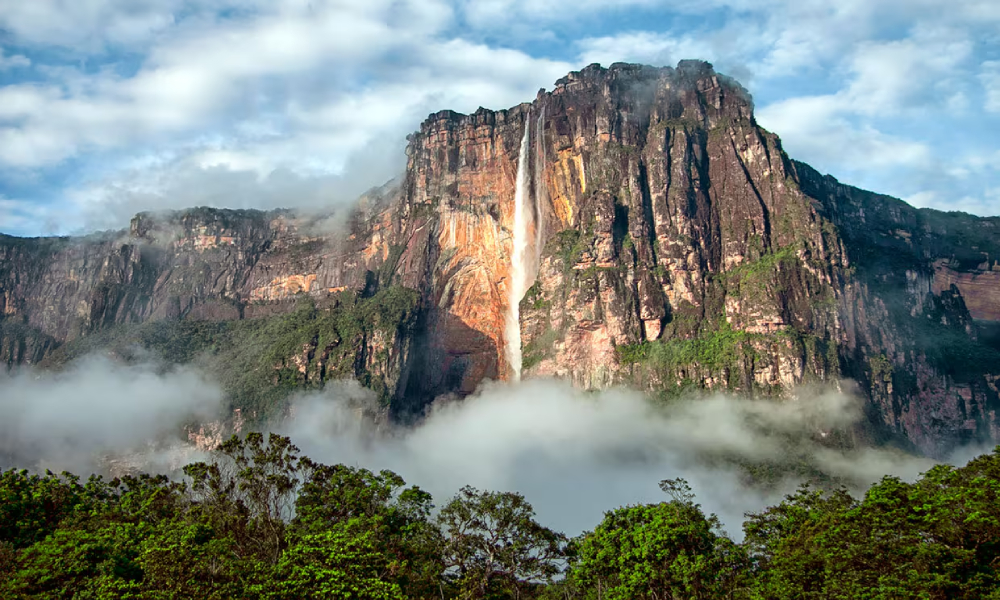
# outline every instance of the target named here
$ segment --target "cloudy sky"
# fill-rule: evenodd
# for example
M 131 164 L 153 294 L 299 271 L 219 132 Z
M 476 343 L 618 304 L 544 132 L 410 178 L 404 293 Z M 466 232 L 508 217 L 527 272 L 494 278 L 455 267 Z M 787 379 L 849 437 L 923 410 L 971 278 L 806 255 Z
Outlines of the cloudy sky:
M 1000 215 L 1000 2 L 989 0 L 319 0 L 0 0 L 0 231 L 18 235 L 59 234 L 122 226 L 136 210 L 203 205 L 239 207 L 324 206 L 340 204 L 402 169 L 404 137 L 430 112 L 445 108 L 468 112 L 480 107 L 505 108 L 528 99 L 566 73 L 594 62 L 637 61 L 671 66 L 683 58 L 703 58 L 744 83 L 754 94 L 759 122 L 781 136 L 789 153 L 849 183 L 901 197 L 919 206 Z

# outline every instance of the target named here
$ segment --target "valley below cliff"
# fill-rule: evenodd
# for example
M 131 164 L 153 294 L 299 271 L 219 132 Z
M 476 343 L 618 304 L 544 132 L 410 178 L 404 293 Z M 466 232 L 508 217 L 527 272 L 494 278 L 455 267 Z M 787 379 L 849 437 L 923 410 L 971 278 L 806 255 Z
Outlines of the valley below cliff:
M 667 404 L 677 398 L 713 394 L 809 403 L 805 390 L 836 389 L 861 399 L 865 419 L 845 434 L 847 441 L 886 444 L 940 458 L 962 446 L 1000 443 L 1000 218 L 916 209 L 897 199 L 845 185 L 786 155 L 777 136 L 757 126 L 748 92 L 703 61 L 682 61 L 675 69 L 616 63 L 571 73 L 530 102 L 506 110 L 432 114 L 408 139 L 406 172 L 334 216 L 203 208 L 135 216 L 127 230 L 73 238 L 0 238 L 0 360 L 9 368 L 64 369 L 76 359 L 99 352 L 122 361 L 151 360 L 199 367 L 223 386 L 228 414 L 259 421 L 284 412 L 290 395 L 352 378 L 376 394 L 384 419 L 418 421 L 436 397 L 467 397 L 489 380 L 559 378 L 587 391 L 629 386 Z

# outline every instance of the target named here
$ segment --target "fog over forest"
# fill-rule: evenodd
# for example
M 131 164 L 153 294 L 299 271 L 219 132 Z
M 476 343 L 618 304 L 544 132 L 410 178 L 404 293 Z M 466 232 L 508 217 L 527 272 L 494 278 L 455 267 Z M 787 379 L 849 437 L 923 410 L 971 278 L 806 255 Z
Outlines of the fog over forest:
M 889 473 L 911 481 L 935 463 L 890 449 L 853 448 L 831 441 L 862 420 L 859 401 L 848 393 L 814 389 L 782 402 L 740 399 L 718 394 L 659 404 L 632 390 L 580 391 L 563 381 L 540 379 L 513 384 L 488 382 L 466 400 L 440 399 L 417 426 L 390 425 L 381 415 L 373 394 L 353 381 L 328 384 L 323 391 L 294 395 L 286 418 L 269 426 L 272 431 L 290 436 L 306 456 L 325 463 L 393 470 L 443 501 L 464 485 L 523 492 L 546 525 L 573 535 L 593 526 L 605 511 L 623 505 L 663 501 L 659 480 L 681 477 L 689 481 L 706 511 L 719 514 L 731 535 L 739 536 L 744 513 L 776 503 L 808 477 L 820 474 L 859 492 Z M 78 360 L 59 373 L 22 370 L 0 380 L 0 467 L 18 466 L 86 473 L 131 467 L 156 472 L 173 471 L 204 456 L 182 435 L 200 423 L 217 423 L 225 413 L 221 388 L 192 367 L 167 367 L 152 360 L 124 366 L 101 356 Z M 750 485 L 747 466 L 771 467 L 766 484 Z M 965 459 L 982 449 L 969 449 L 955 459 Z

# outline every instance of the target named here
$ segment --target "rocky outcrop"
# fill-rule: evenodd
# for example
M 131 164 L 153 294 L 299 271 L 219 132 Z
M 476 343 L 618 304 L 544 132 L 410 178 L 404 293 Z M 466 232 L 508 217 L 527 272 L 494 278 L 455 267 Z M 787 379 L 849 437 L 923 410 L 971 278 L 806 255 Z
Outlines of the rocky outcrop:
M 34 333 L 36 341 L 4 345 L 8 363 L 33 362 L 59 344 L 118 324 L 197 319 L 250 319 L 287 312 L 296 298 L 310 297 L 321 307 L 346 294 L 365 299 L 392 285 L 419 291 L 419 307 L 412 323 L 364 341 L 368 349 L 350 357 L 358 366 L 391 355 L 377 380 L 389 383 L 398 413 L 415 413 L 436 394 L 472 392 L 484 379 L 509 378 L 503 320 L 509 309 L 515 197 L 522 137 L 528 129 L 527 198 L 534 216 L 529 271 L 538 275 L 519 306 L 525 376 L 563 376 L 586 388 L 630 384 L 667 397 L 694 389 L 726 390 L 749 395 L 784 396 L 800 384 L 855 379 L 868 400 L 875 433 L 938 455 L 961 443 L 997 440 L 999 352 L 982 326 L 1000 319 L 999 220 L 915 209 L 897 200 L 846 186 L 786 157 L 776 136 L 757 126 L 748 92 L 701 61 L 682 61 L 675 69 L 619 64 L 573 72 L 529 102 L 507 110 L 433 114 L 409 137 L 405 177 L 364 197 L 354 212 L 330 223 L 282 212 L 193 210 L 167 216 L 139 215 L 126 233 L 87 240 L 0 239 L 0 290 L 6 323 Z M 281 364 L 307 381 L 327 350 L 306 339 Z
M 1000 322 L 1000 262 L 996 261 L 992 264 L 984 263 L 985 268 L 968 271 L 957 270 L 950 267 L 949 259 L 940 259 L 934 263 L 934 275 L 932 290 L 935 294 L 940 294 L 954 286 L 960 290 L 972 318 L 985 321 Z

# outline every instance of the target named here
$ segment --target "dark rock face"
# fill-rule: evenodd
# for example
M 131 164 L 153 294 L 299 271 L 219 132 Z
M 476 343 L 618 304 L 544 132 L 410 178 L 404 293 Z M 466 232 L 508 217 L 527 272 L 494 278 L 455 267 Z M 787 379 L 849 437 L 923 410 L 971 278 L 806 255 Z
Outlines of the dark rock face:
M 530 128 L 529 205 L 537 216 L 530 255 L 537 278 L 520 304 L 525 376 L 563 376 L 586 388 L 628 383 L 667 396 L 697 388 L 782 396 L 800 384 L 855 379 L 867 399 L 875 434 L 909 443 L 929 454 L 943 454 L 959 443 L 998 441 L 1000 357 L 992 324 L 1000 321 L 1000 220 L 914 209 L 900 201 L 846 186 L 786 157 L 776 136 L 757 127 L 748 93 L 704 62 L 682 61 L 676 69 L 619 64 L 573 72 L 527 105 L 463 115 L 446 110 L 431 116 L 409 139 L 407 172 L 400 182 L 372 193 L 332 228 L 285 212 L 195 210 L 167 216 L 138 215 L 127 233 L 84 240 L 0 238 L 0 357 L 8 364 L 38 362 L 59 345 L 117 324 L 177 319 L 244 320 L 288 311 L 299 293 L 323 301 L 348 292 L 365 298 L 396 284 L 420 291 L 417 322 L 378 342 L 380 349 L 393 348 L 394 408 L 412 414 L 438 393 L 470 393 L 484 379 L 510 377 L 503 332 L 509 296 L 518 159 L 525 128 Z
M 839 307 L 846 332 L 844 353 L 846 375 L 868 383 L 869 396 L 886 427 L 901 432 L 925 452 L 934 453 L 963 441 L 997 441 L 998 344 L 981 333 L 994 331 L 998 315 L 990 309 L 1000 291 L 990 259 L 1000 252 L 1000 218 L 978 218 L 967 214 L 915 209 L 896 199 L 845 186 L 800 163 L 794 163 L 804 191 L 823 203 L 823 210 L 836 225 L 853 264 L 842 287 L 848 301 Z

